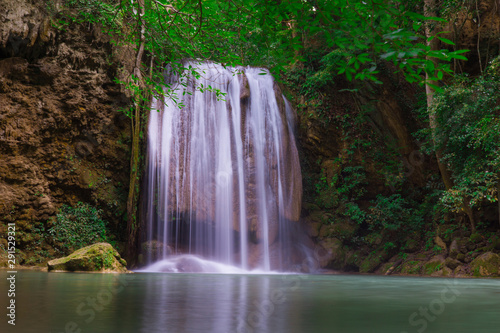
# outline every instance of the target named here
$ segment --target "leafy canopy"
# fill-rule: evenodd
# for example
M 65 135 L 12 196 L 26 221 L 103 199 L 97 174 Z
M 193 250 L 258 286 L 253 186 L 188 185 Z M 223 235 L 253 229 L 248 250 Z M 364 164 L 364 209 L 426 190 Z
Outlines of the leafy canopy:
M 377 78 L 381 62 L 391 62 L 403 73 L 408 81 L 424 83 L 425 72 L 429 74 L 429 80 L 438 80 L 451 71 L 448 61 L 455 59 L 466 59 L 463 55 L 466 51 L 430 50 L 423 33 L 423 27 L 428 21 L 438 23 L 444 20 L 436 17 L 427 18 L 422 15 L 417 1 L 341 0 L 231 0 L 227 1 L 211 0 L 67 0 L 67 6 L 78 10 L 80 20 L 103 23 L 124 41 L 139 46 L 144 35 L 145 50 L 150 57 L 158 74 L 168 63 L 181 74 L 184 70 L 183 59 L 211 60 L 229 65 L 247 65 L 268 67 L 275 74 L 291 64 L 302 59 L 301 51 L 305 46 L 320 43 L 325 49 L 327 54 L 323 57 L 324 71 L 336 74 L 345 74 L 348 79 L 366 79 L 381 83 Z M 444 45 L 454 43 L 438 34 L 430 38 L 438 38 Z M 149 83 L 163 81 L 159 75 L 151 77 Z M 433 58 L 441 61 L 436 67 Z M 157 93 L 163 92 L 158 86 Z
M 498 200 L 498 192 L 497 185 L 500 180 L 500 99 L 498 93 L 500 86 L 500 77 L 496 75 L 488 75 L 474 80 L 463 78 L 436 95 L 435 103 L 430 111 L 436 116 L 439 128 L 435 137 L 436 149 L 442 149 L 444 161 L 449 167 L 453 171 L 455 186 L 446 192 L 443 198 L 443 203 L 450 209 L 457 212 L 461 210 L 463 198 L 467 197 L 472 207 L 480 207 L 482 202 L 494 202 Z M 493 64 L 498 63 L 500 59 L 497 59 Z

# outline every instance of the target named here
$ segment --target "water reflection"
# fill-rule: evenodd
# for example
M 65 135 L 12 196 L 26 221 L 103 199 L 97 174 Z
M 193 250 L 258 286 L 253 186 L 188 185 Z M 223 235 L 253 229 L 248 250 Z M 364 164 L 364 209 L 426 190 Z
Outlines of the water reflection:
M 500 326 L 500 280 L 409 278 L 366 276 L 284 275 L 178 274 L 144 273 L 115 275 L 111 274 L 65 274 L 23 271 L 18 273 L 16 298 L 17 318 L 15 330 L 4 320 L 0 320 L 0 332 L 46 332 L 115 333 L 198 332 L 231 333 L 300 332 L 385 333 L 389 332 L 464 333 L 497 333 Z M 0 271 L 0 290 L 6 290 L 6 272 Z M 0 297 L 0 305 L 4 310 L 6 297 Z
M 229 276 L 208 275 L 203 277 L 204 283 L 190 284 L 186 281 L 199 278 L 196 276 L 189 276 L 178 275 L 163 279 L 147 279 L 143 299 L 146 300 L 142 317 L 142 332 L 157 332 L 159 327 L 167 327 L 176 332 L 236 332 L 241 333 L 264 332 L 271 326 L 270 317 L 275 315 L 275 311 L 286 312 L 287 304 L 277 304 L 270 298 L 271 292 L 271 278 L 264 276 Z M 278 287 L 278 283 L 273 283 L 273 287 Z M 278 310 L 277 305 L 283 307 Z M 279 322 L 272 325 L 276 327 Z M 280 282 L 276 278 L 274 282 Z M 281 299 L 278 303 L 284 303 Z

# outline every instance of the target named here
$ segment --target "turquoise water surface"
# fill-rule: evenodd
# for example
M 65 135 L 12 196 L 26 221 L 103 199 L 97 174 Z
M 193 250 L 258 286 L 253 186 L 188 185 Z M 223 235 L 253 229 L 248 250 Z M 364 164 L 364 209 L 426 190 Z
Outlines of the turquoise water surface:
M 0 304 L 3 312 L 0 328 L 0 332 L 87 332 L 91 333 L 166 332 L 368 332 L 490 333 L 500 332 L 500 279 L 456 279 L 338 275 L 240 275 L 144 273 L 117 274 L 53 273 L 33 271 L 18 271 L 16 278 L 16 326 L 8 325 L 6 315 L 8 282 L 6 271 L 0 271 Z

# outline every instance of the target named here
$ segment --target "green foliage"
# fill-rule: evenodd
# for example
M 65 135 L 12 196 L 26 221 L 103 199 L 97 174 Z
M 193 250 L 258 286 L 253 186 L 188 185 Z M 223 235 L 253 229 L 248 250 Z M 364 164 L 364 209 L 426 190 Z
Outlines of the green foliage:
M 142 43 L 151 60 L 156 73 L 161 73 L 167 63 L 178 73 L 184 72 L 183 59 L 195 59 L 210 60 L 230 65 L 251 65 L 267 67 L 276 74 L 292 63 L 305 60 L 301 50 L 308 46 L 311 40 L 317 40 L 324 48 L 318 55 L 321 69 L 305 83 L 312 87 L 321 86 L 331 81 L 334 75 L 343 74 L 349 80 L 370 80 L 381 83 L 377 77 L 382 63 L 392 63 L 411 82 L 423 82 L 425 73 L 430 74 L 430 80 L 443 79 L 443 73 L 452 73 L 448 61 L 456 59 L 464 59 L 465 50 L 451 51 L 445 49 L 433 51 L 427 46 L 422 27 L 426 22 L 444 21 L 437 18 L 427 18 L 415 11 L 421 10 L 410 2 L 399 0 L 390 3 L 371 0 L 364 1 L 328 0 L 311 1 L 295 0 L 280 1 L 248 0 L 219 1 L 163 0 L 124 1 L 102 0 L 65 0 L 65 6 L 74 11 L 65 14 L 73 21 L 102 24 L 114 32 L 118 42 L 132 43 L 139 47 Z M 430 38 L 438 38 L 445 45 L 454 43 L 438 35 Z M 158 86 L 164 82 L 157 77 L 152 80 Z M 156 93 L 161 94 L 166 92 L 158 87 Z M 437 65 L 433 62 L 433 58 L 442 61 Z
M 424 229 L 425 210 L 433 205 L 429 202 L 420 204 L 406 198 L 400 191 L 405 181 L 396 149 L 391 154 L 381 153 L 375 160 L 388 167 L 378 169 L 397 193 L 387 196 L 380 195 L 364 209 L 358 204 L 365 194 L 366 174 L 363 161 L 353 161 L 353 154 L 373 151 L 374 140 L 364 113 L 359 106 L 350 108 L 342 106 L 344 113 L 325 116 L 324 110 L 332 107 L 322 94 L 340 75 L 350 80 L 367 80 L 381 84 L 379 74 L 384 69 L 400 71 L 408 82 L 425 83 L 426 73 L 431 81 L 439 81 L 447 74 L 451 74 L 450 60 L 464 60 L 465 50 L 450 51 L 446 48 L 453 43 L 439 34 L 430 38 L 438 38 L 444 49 L 434 51 L 428 46 L 423 27 L 428 23 L 438 23 L 443 19 L 423 17 L 420 2 L 398 0 L 390 2 L 370 0 L 320 0 L 316 1 L 290 0 L 281 1 L 249 0 L 220 1 L 166 0 L 123 1 L 103 0 L 66 0 L 63 16 L 67 22 L 98 24 L 104 26 L 111 32 L 115 43 L 133 45 L 138 50 L 144 47 L 144 54 L 139 71 L 120 81 L 132 94 L 136 109 L 123 110 L 128 117 L 142 119 L 137 109 L 141 105 L 147 105 L 151 95 L 171 97 L 174 102 L 178 100 L 175 88 L 165 82 L 164 75 L 166 66 L 172 74 L 179 74 L 182 85 L 189 76 L 201 76 L 194 67 L 184 65 L 186 59 L 208 60 L 230 65 L 248 65 L 269 67 L 273 74 L 284 72 L 285 81 L 290 86 L 297 85 L 298 92 L 306 98 L 298 105 L 303 111 L 315 112 L 328 119 L 336 121 L 349 147 L 345 153 L 347 161 L 341 161 L 341 171 L 328 180 L 324 172 L 314 189 L 317 195 L 317 203 L 323 208 L 330 209 L 358 224 L 367 222 L 373 232 L 385 230 L 401 235 L 410 230 Z M 457 141 L 442 142 L 450 147 L 445 158 L 454 165 L 457 157 L 455 149 L 469 139 L 472 146 L 459 153 L 463 157 L 476 149 L 487 149 L 492 160 L 488 165 L 477 169 L 480 157 L 473 159 L 473 163 L 463 169 L 469 174 L 462 183 L 457 182 L 456 194 L 448 192 L 442 201 L 451 208 L 457 205 L 456 199 L 473 186 L 476 190 L 467 192 L 472 201 L 494 200 L 493 184 L 498 180 L 498 148 L 498 116 L 478 116 L 476 129 Z M 71 247 L 80 246 L 89 241 L 92 229 L 99 239 L 105 239 L 105 224 L 100 218 L 100 212 L 80 203 L 76 208 L 64 207 L 57 217 L 57 223 L 51 230 L 58 241 L 66 240 Z M 214 92 L 221 100 L 225 92 L 208 87 L 199 86 L 198 90 Z M 466 123 L 468 113 L 465 109 L 453 123 Z M 74 227 L 79 224 L 93 226 L 80 234 Z M 131 156 L 135 164 L 131 170 L 137 173 L 139 156 Z M 355 92 L 357 86 L 348 86 L 343 89 Z M 450 13 L 456 6 L 455 1 L 447 9 Z M 137 128 L 135 139 L 140 137 L 141 129 Z M 389 251 L 395 244 L 386 242 Z M 355 131 L 359 128 L 363 128 L 363 135 Z M 465 173 L 456 173 L 457 180 Z M 443 111 L 443 115 L 442 120 L 448 119 Z
M 56 217 L 52 222 L 53 226 L 48 231 L 56 246 L 60 247 L 65 253 L 68 253 L 82 247 L 99 242 L 103 242 L 107 241 L 106 232 L 106 222 L 101 219 L 102 211 L 93 207 L 86 203 L 78 202 L 75 208 L 67 205 L 63 205 Z
M 417 12 L 423 10 L 411 2 L 403 1 L 388 2 L 370 1 L 349 1 L 343 0 L 306 2 L 297 0 L 283 2 L 281 6 L 297 21 L 297 26 L 303 39 L 312 38 L 322 40 L 329 50 L 321 59 L 321 70 L 311 79 L 326 82 L 325 77 L 340 74 L 345 75 L 348 80 L 370 80 L 381 84 L 377 76 L 380 72 L 380 64 L 390 62 L 401 72 L 409 82 L 424 82 L 423 74 L 428 73 L 430 81 L 441 80 L 446 73 L 453 73 L 448 62 L 453 59 L 462 60 L 467 59 L 462 55 L 468 50 L 449 51 L 445 48 L 433 52 L 428 45 L 422 26 L 426 24 L 446 21 L 435 17 L 427 17 Z M 443 45 L 453 45 L 453 42 L 437 34 L 429 39 L 438 38 Z M 301 8 L 299 13 L 295 7 Z M 434 59 L 439 61 L 436 66 Z
M 360 224 L 365 220 L 365 213 L 358 205 L 355 201 L 362 197 L 365 192 L 364 184 L 366 180 L 366 176 L 364 172 L 363 167 L 359 166 L 354 167 L 348 166 L 343 168 L 341 174 L 335 174 L 329 184 L 324 169 L 320 182 L 316 183 L 317 204 L 328 209 L 336 208 L 337 212 L 341 215 L 350 219 L 354 222 Z
M 73 19 L 78 22 L 99 23 L 106 27 L 116 29 L 121 28 L 121 20 L 123 12 L 119 10 L 119 7 L 116 1 L 108 0 L 65 0 L 65 4 L 68 8 L 76 10 L 76 15 Z
M 480 207 L 485 202 L 498 202 L 498 192 L 497 185 L 500 180 L 500 101 L 498 97 L 498 92 L 500 88 L 500 76 L 490 75 L 475 79 L 461 78 L 455 83 L 436 95 L 434 103 L 430 112 L 436 117 L 438 128 L 434 137 L 436 149 L 442 150 L 443 156 L 443 162 L 451 169 L 455 183 L 454 187 L 443 193 L 442 200 L 443 205 L 450 211 L 459 212 L 463 209 L 463 198 L 467 199 L 471 207 Z M 426 135 L 428 140 L 432 140 L 431 134 L 427 131 L 420 134 Z
M 415 209 L 419 205 L 404 198 L 399 194 L 394 194 L 387 197 L 386 196 L 378 195 L 372 206 L 369 209 L 368 222 L 372 230 L 378 230 L 382 229 L 390 231 L 396 231 L 400 233 L 407 232 L 414 230 L 420 230 L 424 224 L 424 220 L 422 214 Z
M 422 269 L 421 262 L 412 260 L 412 261 L 405 262 L 402 267 L 402 273 L 405 274 L 420 274 Z
M 426 251 L 431 249 L 434 245 L 434 240 L 436 233 L 435 231 L 427 231 L 425 234 L 426 241 L 425 243 L 425 247 L 424 247 Z
M 397 247 L 396 246 L 393 242 L 386 242 L 383 247 L 384 251 L 389 252 L 393 249 Z

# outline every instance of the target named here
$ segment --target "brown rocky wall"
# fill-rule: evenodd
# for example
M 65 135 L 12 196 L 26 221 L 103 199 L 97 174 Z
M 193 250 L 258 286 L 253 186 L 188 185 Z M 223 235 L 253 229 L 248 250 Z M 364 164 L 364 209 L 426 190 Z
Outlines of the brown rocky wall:
M 0 16 L 0 234 L 5 234 L 7 223 L 15 222 L 17 230 L 17 247 L 20 251 L 18 258 L 21 264 L 32 264 L 43 261 L 43 257 L 50 257 L 53 250 L 46 234 L 39 231 L 48 226 L 62 204 L 74 205 L 81 200 L 102 209 L 112 231 L 118 240 L 125 227 L 124 218 L 126 195 L 128 191 L 130 122 L 118 109 L 126 106 L 128 102 L 119 85 L 113 82 L 118 70 L 113 57 L 113 47 L 108 36 L 102 33 L 98 27 L 86 24 L 72 24 L 57 28 L 53 26 L 54 19 L 49 16 L 43 2 L 0 0 L 0 12 L 7 14 Z M 3 238 L 0 244 L 7 247 Z

